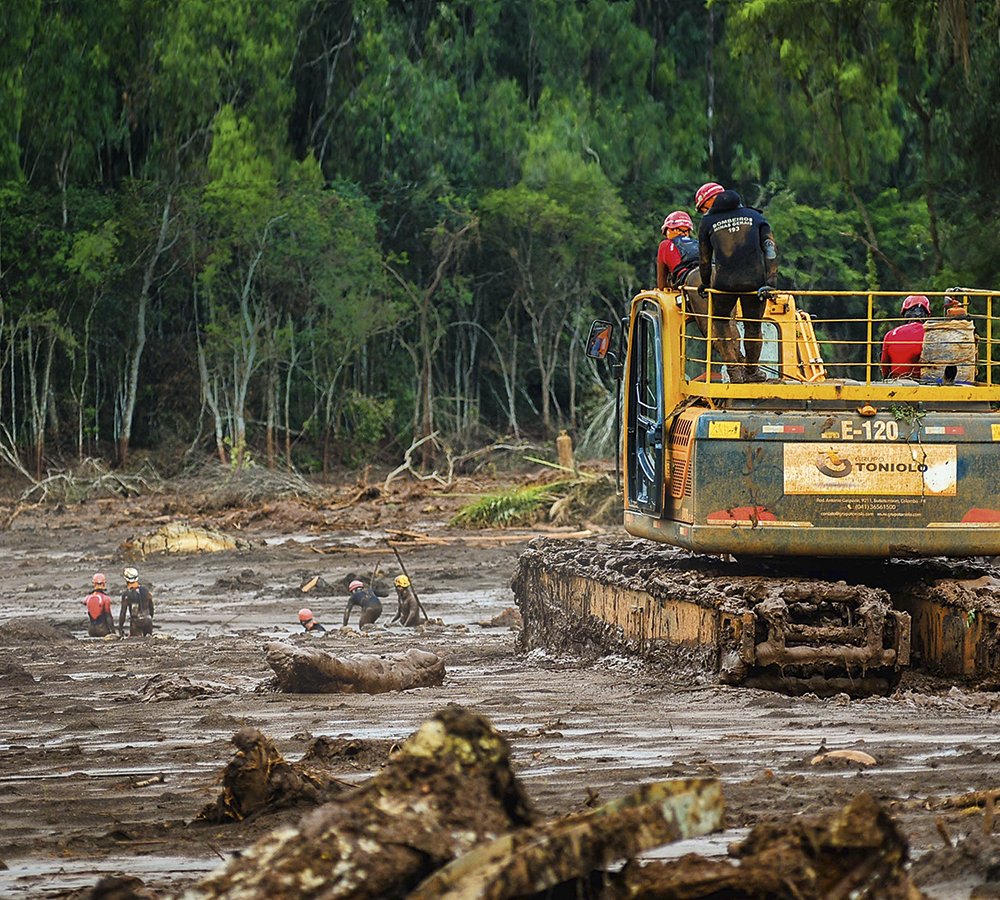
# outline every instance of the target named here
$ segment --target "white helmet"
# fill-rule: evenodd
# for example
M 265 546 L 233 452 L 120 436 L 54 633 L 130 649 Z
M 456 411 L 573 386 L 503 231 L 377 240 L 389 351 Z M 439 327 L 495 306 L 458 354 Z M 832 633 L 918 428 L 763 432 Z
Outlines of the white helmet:
M 127 583 L 137 582 L 139 579 L 139 574 L 137 569 L 133 567 L 126 567 L 123 571 L 123 576 Z

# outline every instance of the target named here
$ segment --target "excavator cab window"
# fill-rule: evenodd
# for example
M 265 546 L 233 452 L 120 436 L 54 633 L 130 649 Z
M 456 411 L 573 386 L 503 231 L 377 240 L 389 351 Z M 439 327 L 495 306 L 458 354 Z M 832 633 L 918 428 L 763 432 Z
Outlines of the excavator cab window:
M 629 505 L 648 514 L 658 515 L 662 508 L 664 448 L 664 411 L 662 326 L 658 309 L 652 304 L 647 304 L 636 317 L 631 345 L 628 382 L 628 398 L 627 451 Z

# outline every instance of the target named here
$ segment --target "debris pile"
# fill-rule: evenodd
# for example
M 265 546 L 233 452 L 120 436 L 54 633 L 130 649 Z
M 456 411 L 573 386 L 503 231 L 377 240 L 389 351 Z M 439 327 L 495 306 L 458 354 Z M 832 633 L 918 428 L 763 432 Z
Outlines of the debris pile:
M 215 898 L 255 898 L 317 896 L 319 887 L 324 898 L 370 898 L 401 897 L 442 866 L 477 845 L 533 822 L 534 816 L 511 768 L 509 746 L 485 718 L 459 708 L 449 708 L 431 718 L 392 756 L 383 770 L 361 787 L 309 813 L 295 829 L 284 828 L 270 834 L 200 884 L 192 896 Z
M 391 757 L 383 770 L 360 788 L 340 795 L 305 817 L 296 829 L 278 829 L 200 884 L 190 896 L 217 898 L 291 896 L 370 898 L 410 896 L 414 898 L 547 896 L 550 890 L 567 884 L 575 897 L 611 864 L 666 842 L 721 828 L 723 808 L 720 782 L 707 779 L 653 783 L 595 810 L 538 824 L 511 767 L 509 746 L 485 718 L 458 707 L 450 707 L 430 719 Z M 266 786 L 259 775 L 288 765 L 260 733 L 246 728 L 235 737 L 246 745 L 227 769 L 226 788 L 217 808 L 225 812 L 249 791 L 258 809 Z M 245 816 L 247 799 L 239 809 Z
M 692 900 L 722 897 L 738 900 L 766 897 L 775 900 L 829 900 L 833 898 L 868 898 L 872 900 L 918 900 L 923 896 L 910 880 L 905 868 L 908 851 L 907 841 L 885 810 L 868 794 L 860 794 L 846 806 L 830 814 L 777 823 L 765 823 L 755 827 L 744 842 L 733 851 L 740 864 L 707 860 L 693 853 L 673 862 L 642 865 L 629 862 L 602 897 L 638 900 Z
M 303 803 L 319 804 L 341 790 L 344 786 L 327 772 L 305 764 L 287 762 L 271 741 L 255 728 L 247 727 L 238 731 L 232 738 L 236 751 L 233 758 L 226 766 L 222 776 L 222 790 L 217 798 L 200 812 L 198 819 L 212 823 L 222 823 L 243 820 L 250 816 Z

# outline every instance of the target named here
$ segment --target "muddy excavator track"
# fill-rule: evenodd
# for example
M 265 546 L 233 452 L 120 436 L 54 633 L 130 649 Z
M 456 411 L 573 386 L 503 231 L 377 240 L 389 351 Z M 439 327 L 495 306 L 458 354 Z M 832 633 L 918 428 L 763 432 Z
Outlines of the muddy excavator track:
M 523 645 L 585 655 L 614 652 L 640 656 L 675 671 L 693 669 L 715 675 L 723 682 L 800 694 L 865 696 L 892 691 L 906 667 L 914 665 L 929 672 L 963 679 L 988 679 L 1000 676 L 1000 576 L 990 563 L 946 560 L 820 562 L 726 561 L 647 541 L 566 541 L 537 538 L 521 557 L 512 583 L 524 622 Z

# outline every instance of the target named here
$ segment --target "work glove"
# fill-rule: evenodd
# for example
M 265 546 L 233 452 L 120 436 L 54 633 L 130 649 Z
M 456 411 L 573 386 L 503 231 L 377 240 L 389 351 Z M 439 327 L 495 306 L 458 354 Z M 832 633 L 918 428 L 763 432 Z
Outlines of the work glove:
M 760 300 L 763 301 L 773 300 L 776 295 L 775 289 L 769 285 L 762 285 L 757 291 L 757 295 Z
M 706 298 L 708 289 L 704 284 L 698 286 L 697 291 L 698 295 L 703 299 Z

